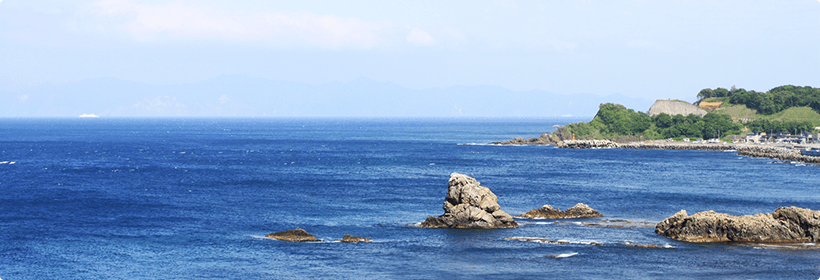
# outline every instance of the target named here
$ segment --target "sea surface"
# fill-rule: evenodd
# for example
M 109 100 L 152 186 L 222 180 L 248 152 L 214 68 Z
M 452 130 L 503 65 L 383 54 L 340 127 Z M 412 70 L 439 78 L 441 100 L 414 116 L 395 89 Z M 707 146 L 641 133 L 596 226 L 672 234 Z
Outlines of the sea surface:
M 558 149 L 551 146 L 496 146 L 483 143 L 520 137 L 537 137 L 539 132 L 553 131 L 553 125 L 583 120 L 566 118 L 478 119 L 80 119 L 0 119 L 0 279 L 518 279 L 818 279 L 820 275 L 820 251 L 813 243 L 800 246 L 771 246 L 763 244 L 695 244 L 679 242 L 654 234 L 654 224 L 683 209 L 690 213 L 711 210 L 737 215 L 771 212 L 781 205 L 820 209 L 820 167 L 737 156 L 734 152 L 613 149 L 580 150 Z M 607 216 L 599 218 L 570 220 L 519 220 L 520 228 L 491 230 L 435 229 L 413 227 L 428 216 L 440 216 L 450 173 L 470 174 L 496 194 L 502 209 L 514 215 L 548 204 L 564 209 L 583 202 Z M 295 243 L 263 238 L 266 234 L 301 227 L 324 241 Z M 347 234 L 371 238 L 374 242 L 350 244 L 333 241 Z M 504 239 L 512 237 L 543 238 L 562 242 L 556 243 Z M 628 245 L 654 245 L 661 248 L 641 248 Z

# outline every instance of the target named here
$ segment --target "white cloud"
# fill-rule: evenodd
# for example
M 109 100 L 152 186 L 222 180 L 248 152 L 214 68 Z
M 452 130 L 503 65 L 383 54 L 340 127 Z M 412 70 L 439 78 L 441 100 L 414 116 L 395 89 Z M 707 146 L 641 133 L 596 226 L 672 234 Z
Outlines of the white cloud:
M 96 13 L 102 16 L 123 17 L 122 27 L 135 39 L 145 41 L 199 39 L 225 41 L 253 41 L 281 47 L 307 47 L 337 49 L 341 48 L 368 49 L 389 43 L 385 37 L 389 37 L 391 29 L 390 24 L 369 23 L 355 18 L 342 18 L 329 15 L 322 16 L 308 13 L 294 14 L 276 13 L 232 14 L 215 10 L 210 8 L 177 3 L 153 5 L 141 4 L 128 0 L 102 0 L 95 3 Z
M 426 32 L 418 28 L 414 28 L 409 34 L 406 38 L 407 42 L 417 46 L 429 46 L 437 44 L 437 41 L 430 35 Z

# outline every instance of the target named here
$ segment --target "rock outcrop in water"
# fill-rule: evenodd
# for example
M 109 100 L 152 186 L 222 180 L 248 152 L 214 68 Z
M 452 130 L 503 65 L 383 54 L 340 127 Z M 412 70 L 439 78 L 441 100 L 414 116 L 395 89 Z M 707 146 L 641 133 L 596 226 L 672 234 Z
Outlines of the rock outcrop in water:
M 348 234 L 347 234 L 341 239 L 335 240 L 338 241 L 348 243 L 367 242 L 371 242 L 373 241 L 369 238 L 366 238 L 354 236 L 352 236 Z
M 429 217 L 418 226 L 422 227 L 445 228 L 479 228 L 483 229 L 494 228 L 513 228 L 518 227 L 512 216 L 500 209 L 500 205 L 497 202 L 497 196 L 487 188 L 480 185 L 480 183 L 473 178 L 462 174 L 452 173 L 449 180 L 447 196 L 443 205 L 445 213 L 438 217 Z
M 296 228 L 296 229 L 278 232 L 272 233 L 265 236 L 267 238 L 271 238 L 279 240 L 295 242 L 316 241 L 321 241 L 311 234 L 300 228 Z
M 573 139 L 571 134 L 562 133 L 560 128 L 558 131 L 551 133 L 541 133 L 540 137 L 527 139 L 523 138 L 515 138 L 510 140 L 504 141 L 499 141 L 493 142 L 490 144 L 501 145 L 554 145 L 563 141 Z
M 793 207 L 780 207 L 772 213 L 763 213 L 755 215 L 733 216 L 727 214 L 710 211 L 700 212 L 689 216 L 684 209 L 656 225 L 655 233 L 681 241 L 701 243 L 722 242 L 755 242 L 770 243 L 793 242 L 820 242 L 820 212 L 792 206 Z
M 558 208 L 554 208 L 550 205 L 545 205 L 538 209 L 533 209 L 527 213 L 515 216 L 515 217 L 532 219 L 555 219 L 578 218 L 600 217 L 604 215 L 582 203 L 579 203 L 563 212 Z

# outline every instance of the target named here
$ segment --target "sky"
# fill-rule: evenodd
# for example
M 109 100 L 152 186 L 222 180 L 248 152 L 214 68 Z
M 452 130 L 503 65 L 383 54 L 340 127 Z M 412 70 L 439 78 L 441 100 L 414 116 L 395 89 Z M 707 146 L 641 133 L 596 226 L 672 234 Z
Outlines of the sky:
M 734 86 L 761 91 L 787 84 L 820 87 L 820 0 L 666 1 L 630 0 L 616 1 L 337 1 L 91 0 L 0 0 L 0 90 L 13 90 L 41 84 L 56 84 L 106 77 L 158 85 L 198 82 L 223 75 L 244 75 L 278 81 L 311 83 L 346 82 L 362 77 L 415 89 L 442 87 L 488 85 L 519 91 L 539 90 L 562 94 L 618 94 L 645 99 L 672 98 L 693 101 L 699 89 Z

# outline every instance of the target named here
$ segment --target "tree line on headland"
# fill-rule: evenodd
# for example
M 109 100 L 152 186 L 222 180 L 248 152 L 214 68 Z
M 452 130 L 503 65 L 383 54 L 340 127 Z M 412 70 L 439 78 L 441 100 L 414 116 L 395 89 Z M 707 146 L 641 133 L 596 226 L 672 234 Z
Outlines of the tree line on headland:
M 648 139 L 683 138 L 718 138 L 733 134 L 741 134 L 742 130 L 749 131 L 782 132 L 793 132 L 812 131 L 814 125 L 808 121 L 783 121 L 758 119 L 745 123 L 733 122 L 731 116 L 714 112 L 710 112 L 701 118 L 697 115 L 670 115 L 663 113 L 652 116 L 642 112 L 637 112 L 618 104 L 607 103 L 601 105 L 595 117 L 587 123 L 573 123 L 562 128 L 562 132 L 574 134 L 578 139 L 604 139 L 623 136 L 638 136 Z M 770 115 L 790 108 L 807 106 L 820 113 L 820 88 L 792 86 L 781 86 L 764 93 L 733 88 L 730 90 L 722 88 L 701 90 L 698 94 L 699 100 L 718 97 L 732 104 L 742 104 L 764 115 Z
M 717 88 L 713 90 L 708 88 L 701 90 L 697 96 L 700 101 L 706 98 L 721 98 L 732 104 L 743 104 L 750 109 L 757 110 L 758 113 L 766 115 L 774 114 L 793 107 L 809 107 L 820 114 L 820 88 L 814 88 L 807 86 L 802 87 L 789 85 L 774 88 L 764 93 L 753 91 L 748 91 L 742 88 L 738 89 L 733 86 L 731 89 Z

